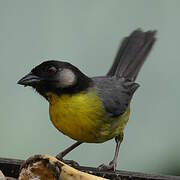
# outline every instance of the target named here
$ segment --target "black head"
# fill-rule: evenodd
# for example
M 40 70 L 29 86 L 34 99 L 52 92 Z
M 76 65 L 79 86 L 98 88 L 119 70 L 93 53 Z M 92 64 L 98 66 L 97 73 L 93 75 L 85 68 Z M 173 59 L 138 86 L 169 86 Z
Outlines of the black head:
M 31 70 L 32 71 L 20 80 L 19 79 L 18 84 L 26 86 L 30 86 L 36 89 L 39 93 L 45 97 L 46 97 L 47 92 L 53 92 L 59 95 L 64 94 L 62 93 L 67 93 L 71 94 L 86 90 L 90 86 L 92 81 L 77 68 L 71 64 L 67 62 L 57 61 L 52 60 L 50 61 L 46 61 L 37 66 Z

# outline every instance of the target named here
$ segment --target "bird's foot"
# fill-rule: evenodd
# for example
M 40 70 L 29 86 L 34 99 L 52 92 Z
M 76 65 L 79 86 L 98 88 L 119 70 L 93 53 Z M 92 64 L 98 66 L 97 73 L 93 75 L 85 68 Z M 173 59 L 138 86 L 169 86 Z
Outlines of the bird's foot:
M 115 171 L 116 169 L 116 163 L 113 161 L 112 161 L 108 164 L 110 165 L 101 164 L 98 168 L 99 171 Z
M 73 167 L 79 167 L 80 166 L 76 161 L 72 160 L 64 160 L 63 158 L 63 154 L 62 153 L 58 153 L 60 154 L 56 155 L 56 159 L 58 159 L 60 161 L 64 162 L 64 163 L 69 165 Z
M 77 167 L 80 166 L 76 161 L 72 160 L 64 160 L 61 154 L 61 153 L 57 155 L 56 158 L 57 159 L 60 161 L 64 162 L 64 163 L 69 165 L 73 167 Z
M 60 153 L 56 155 L 56 159 L 61 160 L 59 161 L 63 161 L 63 155 L 64 154 Z
M 80 166 L 79 163 L 73 160 L 66 160 L 62 159 L 61 161 L 68 165 L 72 167 L 79 167 Z

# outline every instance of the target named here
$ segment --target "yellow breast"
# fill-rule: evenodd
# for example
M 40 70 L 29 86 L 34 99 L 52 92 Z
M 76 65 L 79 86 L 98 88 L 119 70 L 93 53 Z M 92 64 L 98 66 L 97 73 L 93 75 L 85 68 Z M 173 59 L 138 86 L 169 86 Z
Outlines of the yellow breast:
M 104 114 L 103 110 L 102 105 L 97 96 L 92 92 L 87 92 L 89 93 L 81 92 L 83 93 L 79 93 L 72 95 L 66 95 L 56 96 L 58 95 L 52 93 L 48 93 L 48 99 L 50 103 L 50 117 L 52 122 L 56 128 L 66 135 L 76 140 L 81 141 L 91 141 L 97 136 L 96 129 L 100 128 L 101 122 L 100 120 L 104 118 Z
M 108 140 L 112 138 L 120 132 L 124 124 L 120 125 L 117 120 L 113 124 L 113 120 L 107 119 L 106 114 L 104 111 L 102 104 L 95 92 L 90 90 L 91 91 L 78 93 L 77 94 L 69 95 L 68 94 L 59 96 L 55 94 L 51 93 L 47 94 L 50 105 L 50 118 L 55 127 L 64 134 L 78 141 L 83 142 L 103 142 Z M 127 117 L 126 120 L 127 122 Z

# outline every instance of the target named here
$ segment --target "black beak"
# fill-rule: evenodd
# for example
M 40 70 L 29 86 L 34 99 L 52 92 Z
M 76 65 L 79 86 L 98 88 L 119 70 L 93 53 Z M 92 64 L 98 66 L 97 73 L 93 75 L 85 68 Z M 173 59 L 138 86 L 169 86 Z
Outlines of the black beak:
M 30 86 L 37 85 L 41 80 L 41 78 L 37 76 L 32 73 L 30 73 L 28 74 L 21 79 L 17 82 L 18 84 L 26 86 Z

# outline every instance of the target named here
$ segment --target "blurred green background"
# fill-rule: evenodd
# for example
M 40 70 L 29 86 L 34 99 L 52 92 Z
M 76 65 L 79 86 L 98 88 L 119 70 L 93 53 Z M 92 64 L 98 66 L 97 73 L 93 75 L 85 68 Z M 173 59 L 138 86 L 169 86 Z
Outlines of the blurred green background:
M 111 65 L 121 39 L 140 26 L 143 30 L 158 29 L 158 39 L 153 50 L 147 60 L 137 80 L 141 85 L 133 98 L 131 118 L 125 131 L 125 136 L 120 151 L 118 169 L 147 172 L 170 174 L 180 174 L 180 78 L 180 60 L 179 56 L 180 48 L 180 38 L 179 34 L 180 30 L 180 0 L 153 0 L 149 1 L 143 0 L 53 0 L 0 0 L 0 96 L 0 156 L 11 158 L 26 158 L 34 154 L 43 153 L 54 155 L 68 146 L 74 141 L 63 135 L 54 128 L 49 119 L 48 110 L 48 103 L 30 88 L 24 88 L 16 83 L 21 77 L 31 70 L 31 68 L 45 60 L 50 59 L 66 60 L 78 67 L 86 74 L 90 76 L 102 75 L 106 73 Z M 114 153 L 115 144 L 113 140 L 102 144 L 83 144 L 66 157 L 77 161 L 82 165 L 91 166 L 97 166 L 103 162 L 108 162 L 112 157 Z

